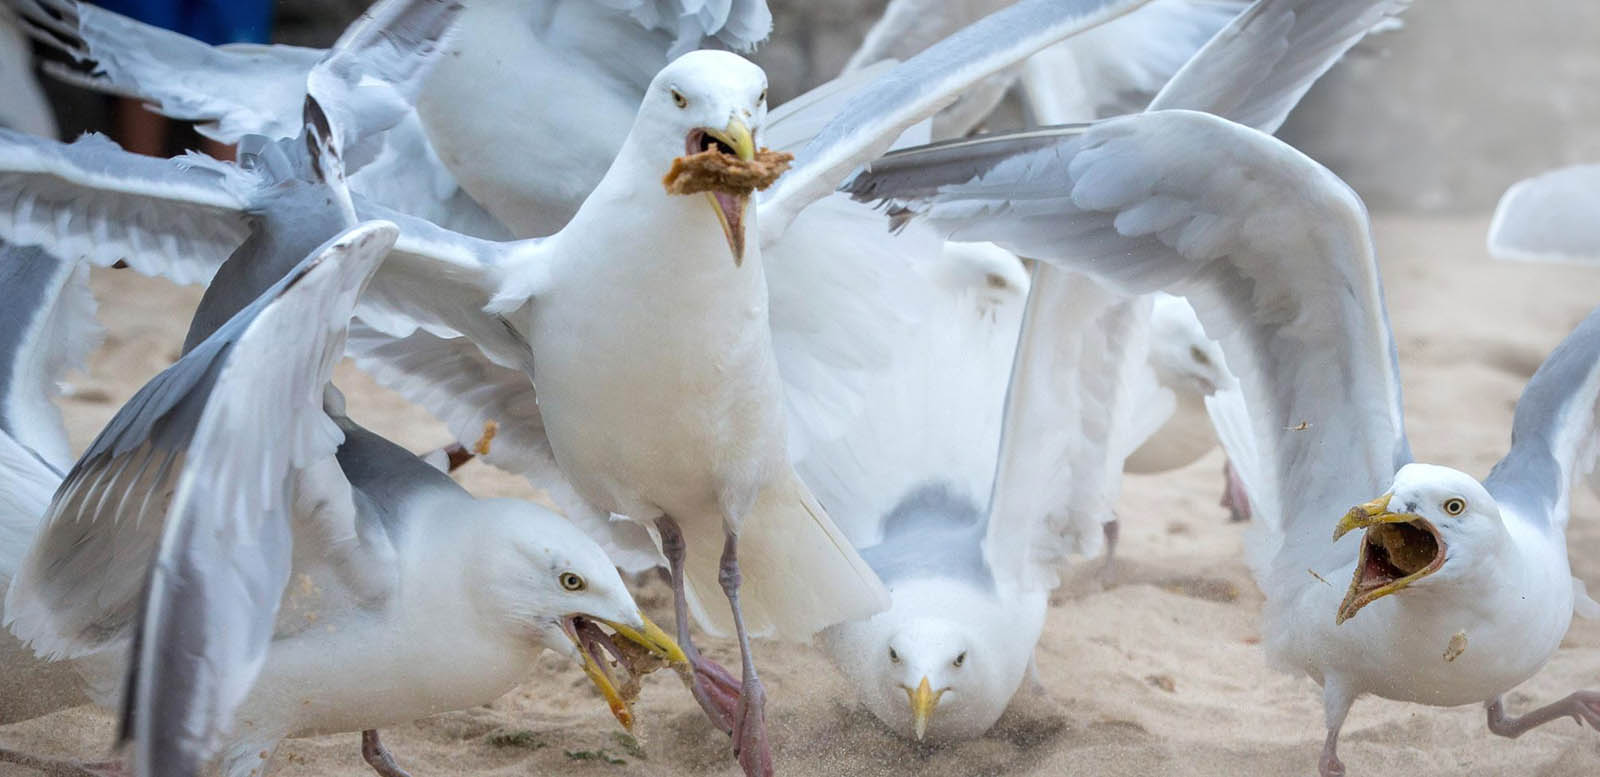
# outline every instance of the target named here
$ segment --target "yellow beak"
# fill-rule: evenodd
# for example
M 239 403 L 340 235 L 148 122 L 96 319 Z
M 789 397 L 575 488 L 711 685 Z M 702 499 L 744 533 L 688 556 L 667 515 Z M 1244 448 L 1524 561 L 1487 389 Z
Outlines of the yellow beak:
M 745 214 L 749 199 L 747 194 L 732 194 L 707 191 L 706 196 L 717 216 L 729 245 L 736 266 L 742 266 L 745 238 Z M 749 162 L 755 158 L 756 147 L 750 130 L 739 118 L 732 118 L 724 130 L 705 129 L 706 134 L 732 148 L 739 159 Z
M 1395 593 L 1438 570 L 1445 560 L 1445 545 L 1437 529 L 1427 520 L 1416 514 L 1390 512 L 1389 507 L 1393 494 L 1386 494 L 1380 498 L 1353 508 L 1339 521 L 1334 534 L 1335 541 L 1354 529 L 1369 530 L 1362 540 L 1357 562 L 1350 586 L 1336 613 L 1336 624 L 1341 624 L 1355 615 L 1360 609 L 1382 597 Z
M 637 677 L 629 666 L 630 676 L 627 680 L 627 693 L 620 689 L 610 667 L 601 663 L 593 652 L 585 647 L 577 635 L 569 631 L 568 635 L 577 647 L 583 660 L 583 669 L 605 700 L 612 714 L 626 730 L 632 731 L 633 721 L 630 704 L 632 696 L 637 694 Z M 596 618 L 592 619 L 613 629 L 617 637 L 642 648 L 652 657 L 671 664 L 688 664 L 687 657 L 676 642 L 641 612 L 642 629 L 637 629 L 611 621 Z
M 925 735 L 928 722 L 944 690 L 936 692 L 932 691 L 928 680 L 925 675 L 916 689 L 906 689 L 911 709 L 913 728 L 916 739 L 921 742 Z
M 1394 515 L 1388 511 L 1388 506 L 1392 498 L 1392 494 L 1386 494 L 1377 499 L 1353 508 L 1345 514 L 1337 525 L 1333 538 L 1336 541 L 1352 530 L 1363 529 L 1381 522 L 1382 517 Z
M 755 158 L 756 147 L 750 130 L 739 118 L 732 118 L 723 130 L 705 129 L 705 133 L 732 148 L 739 159 L 749 162 Z

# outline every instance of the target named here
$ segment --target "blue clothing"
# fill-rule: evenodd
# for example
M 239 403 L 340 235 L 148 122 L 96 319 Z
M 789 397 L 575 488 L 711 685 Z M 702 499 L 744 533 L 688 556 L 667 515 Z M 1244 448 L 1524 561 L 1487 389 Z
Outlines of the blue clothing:
M 96 4 L 106 9 L 152 25 L 171 30 L 212 45 L 240 42 L 263 43 L 269 42 L 274 13 L 274 0 L 95 0 Z

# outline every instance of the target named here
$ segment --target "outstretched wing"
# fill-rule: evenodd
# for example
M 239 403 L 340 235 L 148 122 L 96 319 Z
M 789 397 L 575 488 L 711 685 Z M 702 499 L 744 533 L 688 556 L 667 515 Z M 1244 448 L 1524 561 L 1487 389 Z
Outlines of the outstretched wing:
M 1410 455 L 1403 431 L 1397 366 L 1364 208 L 1352 191 L 1327 170 L 1269 136 L 1206 114 L 1164 110 L 1105 122 L 1071 133 L 1062 129 L 1035 151 L 987 163 L 975 177 L 940 163 L 949 146 L 891 154 L 849 185 L 858 197 L 885 200 L 901 219 L 919 218 L 956 239 L 990 239 L 1012 250 L 1088 274 L 1126 294 L 1164 290 L 1189 298 L 1210 335 L 1222 342 L 1229 365 L 1240 378 L 1264 468 L 1278 485 L 1287 537 L 1279 565 L 1304 578 L 1306 567 L 1324 571 L 1354 553 L 1354 543 L 1328 544 L 1329 527 L 1347 507 L 1378 494 Z
M 182 284 L 207 283 L 222 261 L 247 238 L 251 225 L 247 198 L 258 182 L 250 172 L 194 153 L 175 159 L 156 159 L 127 153 L 103 136 L 86 135 L 70 145 L 0 129 L 0 238 L 15 244 L 37 244 L 52 254 L 76 261 L 80 256 L 105 267 L 121 260 L 143 274 L 165 277 Z
M 1483 482 L 1497 502 L 1511 506 L 1514 515 L 1554 533 L 1563 531 L 1569 519 L 1569 490 L 1574 480 L 1594 476 L 1600 451 L 1600 309 L 1590 313 L 1546 359 L 1529 382 L 1517 404 L 1512 429 L 1512 447 Z
M 796 157 L 795 166 L 760 198 L 760 222 L 764 247 L 783 234 L 797 214 L 809 204 L 828 195 L 850 171 L 882 154 L 905 129 L 947 106 L 972 84 L 1020 61 L 1045 46 L 1121 16 L 1150 0 L 1023 0 L 965 28 L 902 63 L 857 95 Z
M 125 699 L 123 736 L 135 739 L 134 768 L 140 774 L 153 774 L 155 764 L 203 765 L 261 667 L 290 567 L 291 473 L 330 459 L 342 436 L 322 408 L 324 387 L 343 352 L 344 333 L 360 289 L 392 244 L 398 231 L 393 225 L 372 221 L 336 237 L 144 388 L 117 414 L 68 475 L 7 597 L 6 614 L 11 630 L 45 656 L 78 656 L 132 639 L 131 697 Z
M 90 5 L 69 0 L 15 0 L 32 37 L 66 54 L 74 64 L 47 63 L 45 71 L 57 78 L 92 90 L 145 100 L 163 115 L 199 123 L 199 132 L 224 143 L 234 143 L 247 134 L 259 134 L 274 138 L 295 136 L 301 128 L 300 110 L 310 69 L 325 54 L 323 50 L 280 45 L 234 44 L 215 46 Z
M 1488 249 L 1494 257 L 1507 260 L 1558 261 L 1600 265 L 1600 164 L 1565 167 L 1517 182 L 1505 192 L 1498 203 L 1488 234 Z
M 41 654 L 56 657 L 80 656 L 129 637 L 144 580 L 172 503 L 180 509 L 233 517 L 235 536 L 250 536 L 236 528 L 264 518 L 249 516 L 281 507 L 282 478 L 272 475 L 332 451 L 340 435 L 321 411 L 322 387 L 305 388 L 340 356 L 345 322 L 311 315 L 340 300 L 329 288 L 346 269 L 340 258 L 357 250 L 384 252 L 392 238 L 393 225 L 376 225 L 349 233 L 308 259 L 184 357 L 147 383 L 117 414 L 68 473 L 7 597 L 6 623 Z

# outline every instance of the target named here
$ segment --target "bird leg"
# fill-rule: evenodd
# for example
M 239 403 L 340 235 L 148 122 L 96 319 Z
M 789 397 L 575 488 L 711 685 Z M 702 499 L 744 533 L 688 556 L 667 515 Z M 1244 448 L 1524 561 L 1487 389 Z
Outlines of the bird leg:
M 742 666 L 742 684 L 733 731 L 734 752 L 747 777 L 772 777 L 773 768 L 764 714 L 766 699 L 765 689 L 757 675 L 739 600 L 739 589 L 742 579 L 737 558 L 737 534 L 727 532 L 719 570 L 719 580 L 730 605 L 740 649 Z
M 1349 683 L 1341 677 L 1331 674 L 1325 674 L 1323 679 L 1325 724 L 1328 730 L 1323 750 L 1319 762 L 1319 777 L 1342 777 L 1346 774 L 1345 767 L 1336 755 L 1338 739 L 1349 710 L 1355 698 L 1355 694 L 1351 689 Z
M 120 760 L 92 763 L 61 759 L 47 759 L 0 747 L 0 762 L 15 764 L 51 777 L 125 777 L 131 773 Z
M 1105 556 L 1100 572 L 1101 583 L 1107 587 L 1115 586 L 1117 577 L 1115 559 L 1116 551 L 1120 534 L 1120 527 L 1119 518 L 1114 517 L 1101 525 L 1105 540 Z
M 690 664 L 688 673 L 679 672 L 692 694 L 713 724 L 725 733 L 733 733 L 739 694 L 739 685 L 727 670 L 699 654 L 690 637 L 684 576 L 685 542 L 676 521 L 669 516 L 662 515 L 656 522 L 661 537 L 663 551 L 669 563 L 669 581 L 673 591 L 676 625 L 676 638 Z
M 1583 691 L 1575 692 L 1558 701 L 1532 711 L 1520 717 L 1511 717 L 1505 714 L 1502 698 L 1497 697 L 1486 705 L 1488 729 L 1493 733 L 1508 738 L 1514 738 L 1545 723 L 1570 716 L 1581 725 L 1585 723 L 1600 731 L 1600 691 Z
M 388 749 L 380 741 L 378 730 L 369 729 L 362 732 L 362 754 L 365 761 L 382 777 L 411 777 L 408 773 L 399 766 Z
M 1231 461 L 1225 459 L 1224 466 L 1225 488 L 1219 505 L 1229 509 L 1230 513 L 1230 520 L 1234 522 L 1244 522 L 1251 519 L 1252 513 L 1250 502 L 1243 484 L 1231 465 Z

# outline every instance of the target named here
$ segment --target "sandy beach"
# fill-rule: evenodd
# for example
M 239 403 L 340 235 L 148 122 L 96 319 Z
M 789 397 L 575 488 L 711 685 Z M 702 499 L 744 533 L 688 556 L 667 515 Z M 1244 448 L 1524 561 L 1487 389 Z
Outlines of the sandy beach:
M 1242 561 L 1243 526 L 1229 523 L 1218 504 L 1222 457 L 1215 451 L 1183 471 L 1127 478 L 1119 510 L 1123 527 L 1119 580 L 1108 588 L 1098 578 L 1099 560 L 1082 560 L 1057 594 L 1038 653 L 1039 684 L 1026 684 L 996 729 L 976 742 L 920 747 L 883 728 L 857 704 L 849 687 L 818 652 L 806 646 L 759 644 L 756 651 L 772 697 L 768 713 L 780 775 L 1280 775 L 1313 773 L 1323 734 L 1320 692 L 1311 680 L 1270 670 L 1257 643 L 1262 598 Z M 1493 263 L 1483 249 L 1485 217 L 1377 218 L 1376 236 L 1392 321 L 1397 331 L 1410 437 L 1417 457 L 1483 476 L 1506 449 L 1514 400 L 1543 357 L 1600 299 L 1600 269 Z M 577 667 L 547 653 L 520 687 L 487 707 L 450 713 L 384 732 L 390 748 L 415 777 L 548 774 L 599 775 L 737 775 L 726 737 L 712 729 L 675 677 L 665 672 L 649 677 L 639 706 L 637 740 L 623 735 Z M 1600 775 L 1600 733 L 1562 720 L 1513 742 L 1488 735 L 1480 707 L 1437 709 L 1368 698 L 1355 704 L 1339 750 L 1352 775 Z M 80 449 L 142 382 L 175 359 L 198 293 L 116 270 L 96 271 L 95 287 L 109 335 L 64 406 L 74 444 Z M 0 746 L 65 757 L 102 757 L 114 729 L 111 717 L 87 706 L 0 729 Z M 345 364 L 338 377 L 356 419 L 419 452 L 449 441 L 442 426 Z M 1578 620 L 1546 669 L 1507 696 L 1515 714 L 1579 688 L 1600 688 L 1600 622 Z M 278 752 L 275 773 L 284 777 L 368 775 L 355 733 L 290 741 Z M 1600 592 L 1600 503 L 1588 492 L 1578 495 L 1568 538 L 1574 573 Z M 475 461 L 457 474 L 478 495 L 532 495 L 525 483 Z M 665 588 L 652 584 L 639 599 L 658 622 L 671 621 Z M 731 643 L 710 641 L 710 655 L 732 662 Z M 35 773 L 0 765 L 0 777 Z

